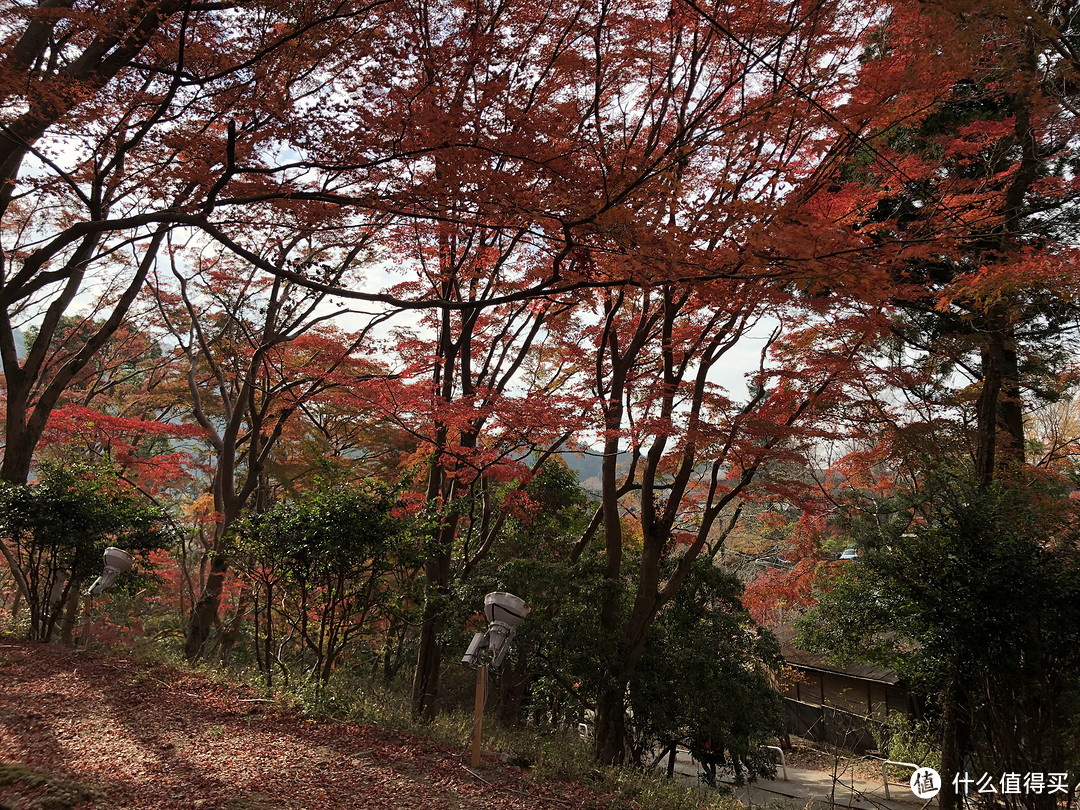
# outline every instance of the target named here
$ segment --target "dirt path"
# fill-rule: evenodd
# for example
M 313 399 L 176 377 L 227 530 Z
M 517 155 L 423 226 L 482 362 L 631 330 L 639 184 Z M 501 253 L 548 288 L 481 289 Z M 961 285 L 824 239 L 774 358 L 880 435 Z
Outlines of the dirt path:
M 604 807 L 606 802 L 583 786 L 564 783 L 529 783 L 522 771 L 493 760 L 481 764 L 482 782 L 462 766 L 461 753 L 426 740 L 331 722 L 308 721 L 264 703 L 254 702 L 255 694 L 192 674 L 94 653 L 83 654 L 51 646 L 0 642 L 0 809 L 51 810 L 79 807 L 124 808 L 222 808 L 226 810 L 270 810 L 274 808 L 397 808 L 445 810 L 521 808 L 531 810 Z

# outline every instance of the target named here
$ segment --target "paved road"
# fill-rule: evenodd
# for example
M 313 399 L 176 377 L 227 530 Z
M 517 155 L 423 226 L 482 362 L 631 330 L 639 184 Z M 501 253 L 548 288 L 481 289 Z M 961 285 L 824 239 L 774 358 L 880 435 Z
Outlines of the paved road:
M 840 774 L 835 781 L 831 773 L 798 769 L 788 767 L 785 781 L 779 767 L 776 779 L 760 781 L 735 789 L 735 795 L 747 806 L 761 806 L 786 798 L 794 800 L 801 806 L 812 803 L 817 807 L 847 807 L 859 810 L 919 810 L 929 805 L 936 807 L 936 799 L 928 801 L 916 799 L 907 784 L 890 783 L 890 799 L 886 801 L 883 782 L 854 779 L 849 775 Z M 676 772 L 689 783 L 699 784 L 702 771 L 698 763 L 691 759 L 688 752 L 680 749 L 676 761 Z M 725 780 L 723 773 L 718 773 L 718 780 L 731 784 L 732 779 Z

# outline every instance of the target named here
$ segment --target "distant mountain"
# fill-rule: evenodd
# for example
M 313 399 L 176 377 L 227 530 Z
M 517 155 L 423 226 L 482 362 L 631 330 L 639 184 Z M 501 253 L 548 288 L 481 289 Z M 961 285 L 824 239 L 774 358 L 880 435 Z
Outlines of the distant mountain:
M 576 472 L 581 486 L 591 492 L 599 492 L 601 488 L 601 480 L 603 460 L 603 453 L 586 450 L 579 452 L 563 452 L 562 457 L 568 467 Z M 624 452 L 619 454 L 618 468 L 624 469 L 629 465 L 630 453 Z

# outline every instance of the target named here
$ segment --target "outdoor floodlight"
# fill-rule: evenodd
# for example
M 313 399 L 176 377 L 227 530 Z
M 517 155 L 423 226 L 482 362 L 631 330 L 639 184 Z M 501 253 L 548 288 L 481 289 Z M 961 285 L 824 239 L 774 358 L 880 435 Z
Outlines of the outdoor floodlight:
M 462 665 L 474 668 L 490 665 L 497 669 L 504 660 L 517 628 L 532 609 L 520 597 L 504 592 L 493 592 L 485 596 L 485 615 L 489 624 L 486 633 L 476 633 L 461 660 Z M 485 661 L 485 651 L 490 654 Z
M 516 629 L 531 611 L 531 609 L 524 600 L 517 596 L 506 592 L 494 592 L 485 595 L 485 615 L 489 622 L 493 623 L 498 622 L 504 623 L 509 628 Z
M 108 546 L 103 553 L 104 571 L 102 575 L 97 578 L 85 595 L 90 596 L 95 596 L 114 585 L 118 575 L 131 569 L 135 561 L 134 556 L 118 548 Z
M 494 592 L 485 595 L 485 614 L 489 622 L 488 643 L 492 656 L 492 667 L 499 668 L 509 650 L 510 643 L 517 629 L 531 610 L 524 600 L 512 594 L 501 592 Z
M 461 664 L 477 669 L 476 693 L 472 739 L 472 768 L 479 766 L 483 711 L 486 704 L 488 672 L 489 665 L 497 669 L 504 660 L 517 629 L 532 609 L 517 595 L 501 592 L 494 592 L 486 595 L 484 611 L 489 624 L 487 633 L 475 633 L 463 658 Z

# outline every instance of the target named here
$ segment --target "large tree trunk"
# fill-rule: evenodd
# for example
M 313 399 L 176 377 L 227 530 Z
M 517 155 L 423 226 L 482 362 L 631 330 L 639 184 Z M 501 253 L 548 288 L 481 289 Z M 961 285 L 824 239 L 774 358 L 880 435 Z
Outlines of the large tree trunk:
M 596 758 L 602 764 L 615 765 L 624 763 L 627 748 L 626 739 L 625 710 L 625 686 L 620 684 L 602 689 L 598 697 L 595 723 L 596 743 Z
M 1023 405 L 1021 396 L 1019 366 L 1015 328 L 1009 324 L 1002 337 L 1001 362 L 1003 371 L 998 414 L 1000 435 L 1004 437 L 1000 444 L 1000 455 L 1004 463 L 1022 465 L 1025 461 L 1025 444 L 1026 440 L 1023 421 Z
M 441 650 L 438 640 L 438 636 L 444 628 L 444 621 L 441 616 L 441 609 L 438 605 L 438 598 L 434 596 L 426 601 L 421 628 L 418 656 L 412 687 L 411 706 L 413 716 L 428 721 L 434 719 L 436 711 L 436 702 L 438 690 L 439 670 L 441 663 Z
M 226 433 L 224 460 L 220 459 L 214 482 L 215 505 L 221 515 L 221 520 L 215 527 L 208 574 L 199 596 L 194 602 L 190 612 L 185 645 L 185 658 L 191 662 L 207 653 L 206 644 L 212 630 L 219 622 L 219 610 L 224 581 L 229 565 L 225 547 L 230 528 L 240 517 L 259 480 L 261 470 L 252 468 L 250 461 L 243 485 L 238 494 L 235 485 L 235 444 L 238 431 L 235 422 Z M 250 458 L 255 457 L 255 445 L 249 443 Z
M 210 570 L 206 582 L 199 597 L 195 602 L 189 615 L 189 625 L 184 648 L 185 658 L 192 662 L 201 656 L 211 631 L 216 624 L 225 575 L 227 571 L 227 561 L 223 553 L 215 553 L 211 561 Z
M 235 614 L 225 629 L 221 634 L 218 641 L 218 664 L 223 667 L 228 666 L 232 651 L 238 639 L 240 630 L 246 617 L 248 608 L 252 599 L 252 591 L 245 587 L 240 593 Z
M 983 378 L 981 391 L 976 406 L 976 446 L 975 461 L 977 480 L 981 486 L 988 486 L 1003 471 L 1024 461 L 1024 444 L 1025 440 L 1019 380 L 1019 368 L 1013 328 L 1004 323 L 1002 316 L 993 316 L 981 354 Z
M 634 609 L 621 632 L 617 625 L 617 599 L 604 608 L 602 619 L 605 635 L 621 634 L 619 659 L 608 667 L 609 674 L 621 673 L 614 679 L 612 687 L 603 691 L 597 705 L 596 732 L 596 757 L 602 764 L 622 764 L 628 749 L 625 697 L 629 679 L 645 652 L 649 633 L 658 609 L 657 593 L 660 553 L 663 545 L 654 538 L 645 538 Z
M 6 422 L 5 444 L 2 464 L 0 464 L 0 480 L 13 484 L 26 484 L 28 479 L 34 450 L 39 436 L 28 433 L 19 414 L 25 414 L 25 408 L 12 408 L 16 404 L 9 400 Z
M 445 613 L 451 567 L 453 562 L 451 551 L 457 523 L 453 505 L 455 495 L 453 484 L 448 481 L 441 456 L 449 431 L 445 424 L 439 424 L 435 432 L 435 450 L 430 460 L 426 496 L 427 503 L 441 502 L 451 505 L 451 511 L 442 527 L 432 532 L 430 540 L 437 553 L 425 563 L 425 603 L 421 621 L 420 640 L 411 694 L 411 710 L 413 717 L 429 721 L 435 718 L 441 660 L 439 638 L 445 627 Z M 433 380 L 446 403 L 452 399 L 456 349 L 453 345 L 449 312 L 443 310 L 440 340 L 442 362 L 436 366 Z M 445 232 L 440 231 L 441 256 L 445 257 L 448 251 Z
M 970 726 L 966 702 L 958 678 L 955 674 L 951 679 L 944 697 L 942 717 L 943 728 L 941 770 L 942 787 L 939 796 L 939 810 L 962 810 L 964 803 L 962 794 L 955 789 L 953 782 L 954 777 L 964 773 L 964 758 L 970 746 Z
M 620 614 L 622 582 L 622 536 L 617 465 L 620 448 L 619 435 L 623 414 L 623 384 L 627 366 L 615 362 L 617 343 L 612 332 L 612 382 L 604 415 L 607 432 L 601 476 L 603 524 L 605 536 L 605 579 L 609 588 L 600 611 L 601 637 L 609 639 L 620 638 Z M 595 721 L 595 756 L 601 764 L 620 764 L 625 760 L 626 740 L 625 717 L 625 681 L 623 677 L 622 644 L 615 653 L 620 660 L 602 661 L 608 680 L 598 696 Z

